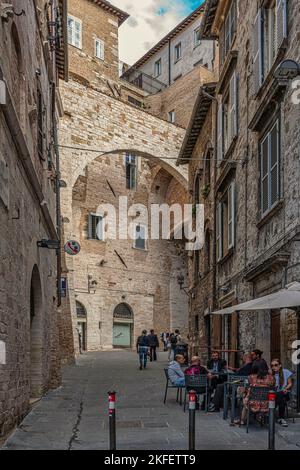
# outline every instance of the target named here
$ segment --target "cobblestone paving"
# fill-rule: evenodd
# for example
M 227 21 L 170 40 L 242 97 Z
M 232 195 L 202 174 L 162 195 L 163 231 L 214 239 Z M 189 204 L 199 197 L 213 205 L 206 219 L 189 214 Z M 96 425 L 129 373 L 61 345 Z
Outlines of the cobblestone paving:
M 165 381 L 163 367 L 167 365 L 166 353 L 160 353 L 158 362 L 150 364 L 146 370 L 139 371 L 137 364 L 137 355 L 127 351 L 110 352 L 88 353 L 80 357 L 76 366 L 65 368 L 62 387 L 47 394 L 35 407 L 5 444 L 4 449 L 52 449 L 89 450 L 108 449 L 108 416 L 107 391 L 115 389 L 117 393 L 117 449 L 122 450 L 188 450 L 188 415 L 176 402 L 176 390 L 170 390 L 166 406 L 163 402 Z M 248 436 L 244 428 L 232 427 L 218 413 L 208 414 L 197 411 L 196 420 L 196 449 L 219 450 L 246 450 L 267 449 L 268 439 L 267 430 L 253 425 Z M 293 430 L 300 429 L 300 424 L 291 424 L 287 431 L 280 430 L 281 437 L 277 434 L 276 444 L 277 449 L 292 450 L 300 450 L 300 433 L 295 434 Z

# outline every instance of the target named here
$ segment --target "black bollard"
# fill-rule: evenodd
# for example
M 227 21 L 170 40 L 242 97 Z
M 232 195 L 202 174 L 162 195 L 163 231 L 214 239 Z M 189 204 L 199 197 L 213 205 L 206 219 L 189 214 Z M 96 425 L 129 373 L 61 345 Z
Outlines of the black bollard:
M 269 396 L 269 434 L 268 438 L 269 438 L 268 450 L 275 450 L 275 418 L 276 398 L 276 392 L 272 391 L 270 391 Z
M 189 450 L 194 452 L 195 448 L 195 421 L 196 401 L 197 401 L 196 396 L 196 392 L 194 391 L 190 391 L 189 394 Z
M 109 446 L 110 450 L 116 450 L 116 413 L 115 409 L 116 397 L 116 392 L 108 392 L 109 398 Z

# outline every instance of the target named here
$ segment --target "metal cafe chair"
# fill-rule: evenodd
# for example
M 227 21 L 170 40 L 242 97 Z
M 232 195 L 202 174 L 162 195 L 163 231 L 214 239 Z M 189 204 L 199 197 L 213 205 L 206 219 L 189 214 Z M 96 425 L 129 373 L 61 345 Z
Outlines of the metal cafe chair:
M 186 375 L 185 378 L 185 386 L 184 407 L 184 413 L 186 409 L 187 395 L 187 393 L 192 390 L 196 391 L 197 395 L 198 396 L 204 394 L 205 394 L 205 409 L 207 412 L 208 404 L 208 379 L 207 375 Z
M 227 380 L 224 385 L 224 402 L 223 415 L 223 419 L 226 420 L 228 416 L 228 405 L 229 399 L 231 402 L 231 422 L 233 422 L 236 416 L 236 396 L 237 390 L 239 386 L 245 387 L 248 383 L 248 376 L 240 376 L 233 374 L 228 374 Z
M 168 390 L 169 388 L 173 389 L 177 389 L 177 395 L 176 402 L 180 401 L 180 406 L 182 403 L 182 388 L 184 387 L 179 387 L 175 385 L 174 386 L 170 380 L 168 373 L 168 368 L 165 368 L 164 371 L 166 379 L 166 383 L 164 399 L 164 405 L 166 402 Z
M 247 413 L 247 425 L 246 432 L 249 433 L 249 426 L 251 409 L 250 404 L 251 401 L 266 402 L 268 403 L 269 399 L 269 393 L 271 389 L 269 387 L 265 387 L 253 386 L 254 387 L 250 387 L 249 398 Z M 269 414 L 265 413 L 266 417 L 267 416 Z

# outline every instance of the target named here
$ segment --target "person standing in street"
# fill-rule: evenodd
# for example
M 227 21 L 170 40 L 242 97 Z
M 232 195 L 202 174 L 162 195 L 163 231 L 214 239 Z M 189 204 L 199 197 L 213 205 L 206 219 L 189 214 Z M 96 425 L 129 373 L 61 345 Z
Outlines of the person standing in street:
M 142 335 L 138 337 L 136 345 L 137 352 L 139 355 L 140 370 L 145 369 L 146 369 L 147 363 L 147 359 L 148 351 L 150 346 L 149 339 L 147 335 L 147 331 L 143 329 L 142 334 Z
M 157 357 L 156 348 L 160 347 L 159 346 L 159 343 L 158 338 L 153 329 L 151 331 L 150 329 L 150 334 L 148 336 L 149 343 L 150 349 L 150 362 L 155 361 L 157 361 Z

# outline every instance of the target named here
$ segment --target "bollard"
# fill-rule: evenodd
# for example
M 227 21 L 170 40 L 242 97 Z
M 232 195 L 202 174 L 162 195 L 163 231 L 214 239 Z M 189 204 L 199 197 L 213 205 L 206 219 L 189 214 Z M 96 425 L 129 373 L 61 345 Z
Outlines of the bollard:
M 268 450 L 275 450 L 275 418 L 276 398 L 276 392 L 272 391 L 270 391 L 268 396 L 269 402 L 269 443 Z
M 195 421 L 196 401 L 196 392 L 194 391 L 190 391 L 189 394 L 189 450 L 194 452 L 195 448 Z
M 116 397 L 116 392 L 108 392 L 109 398 L 109 446 L 110 450 L 116 450 L 116 413 L 115 409 Z

